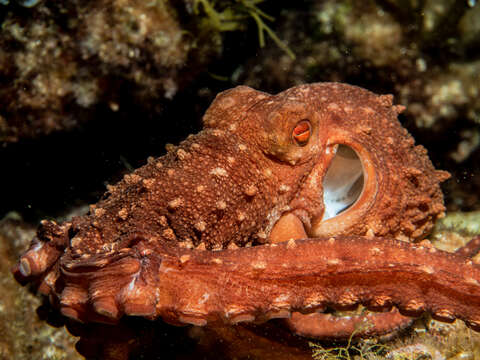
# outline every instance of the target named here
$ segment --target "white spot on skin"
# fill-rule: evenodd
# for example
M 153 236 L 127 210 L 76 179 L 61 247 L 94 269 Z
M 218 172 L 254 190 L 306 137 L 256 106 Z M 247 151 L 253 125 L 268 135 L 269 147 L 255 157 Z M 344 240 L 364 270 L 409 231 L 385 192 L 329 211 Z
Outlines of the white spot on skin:
M 256 186 L 254 185 L 250 185 L 244 190 L 246 191 L 244 191 L 247 196 L 254 196 L 257 192 L 258 190 Z
M 290 186 L 288 186 L 284 184 L 282 184 L 281 186 L 280 184 L 279 191 L 278 189 L 279 193 L 285 193 L 289 191 L 290 191 Z
M 426 273 L 428 274 L 432 274 L 434 273 L 434 269 L 432 267 L 424 265 L 425 266 L 421 266 L 420 269 L 421 270 Z
M 234 242 L 232 242 L 226 247 L 231 250 L 235 250 L 239 248 Z
M 122 208 L 122 209 L 118 211 L 118 215 L 122 220 L 126 220 L 128 215 L 128 211 L 124 208 Z
M 327 109 L 331 111 L 339 110 L 340 108 L 338 104 L 334 103 L 330 103 L 329 105 L 328 103 Z
M 252 263 L 252 268 L 257 269 L 265 269 L 266 267 L 266 262 L 262 261 L 259 261 Z
M 227 171 L 225 169 L 218 167 L 211 170 L 210 173 L 211 174 L 215 176 L 222 177 L 227 177 L 228 175 Z
M 223 262 L 222 260 L 218 258 L 214 258 L 213 260 L 212 258 L 212 263 L 218 264 L 219 265 L 223 263 Z
M 233 305 L 228 306 L 225 311 L 225 317 L 227 318 L 231 318 L 229 317 L 234 316 L 244 311 L 244 308 L 239 306 Z
M 128 286 L 128 290 L 129 292 L 133 292 L 133 291 L 135 287 L 136 277 L 134 277 L 131 281 Z
M 200 299 L 199 298 L 198 304 L 201 305 L 203 304 L 209 299 L 210 295 L 208 293 L 204 293 Z
M 51 272 L 50 271 L 46 277 L 45 277 L 44 281 L 50 286 L 54 286 L 56 279 L 57 281 L 58 275 L 56 272 L 52 271 Z
M 175 174 L 175 170 L 173 169 L 168 169 L 167 171 L 167 175 L 173 177 Z
M 200 221 L 196 222 L 194 226 L 195 228 L 196 229 L 201 232 L 205 231 L 206 227 L 206 223 L 203 221 Z
M 466 277 L 468 278 L 465 278 L 465 281 L 469 284 L 477 286 L 479 285 L 479 282 L 475 279 L 470 277 Z
M 144 179 L 143 182 L 144 186 L 149 189 L 152 189 L 155 183 L 155 179 L 149 178 L 151 179 Z
M 177 149 L 177 157 L 181 160 L 183 160 L 191 156 L 191 155 L 184 150 L 183 149 L 179 149 L 178 151 Z
M 196 187 L 196 191 L 201 193 L 202 192 L 205 190 L 205 186 L 203 185 L 199 185 Z
M 377 247 L 372 247 L 371 249 L 370 247 L 369 253 L 373 256 L 379 255 L 383 253 L 382 250 Z
M 184 241 L 182 241 L 178 243 L 178 246 L 183 248 L 192 249 L 194 247 L 193 243 L 191 239 L 187 239 Z
M 106 210 L 102 208 L 96 208 L 95 211 L 95 216 L 99 217 L 103 216 L 106 212 Z
M 82 240 L 82 238 L 78 236 L 74 236 L 70 241 L 70 246 L 73 248 L 77 247 L 81 244 Z M 36 251 L 43 247 L 43 243 L 37 243 L 32 250 Z
M 223 245 L 221 244 L 214 244 L 212 248 L 210 249 L 213 251 L 218 251 L 223 250 Z
M 374 231 L 370 228 L 369 228 L 365 235 L 367 238 L 372 239 L 376 236 L 375 235 Z
M 190 255 L 186 254 L 184 256 L 183 254 L 180 258 L 180 261 L 182 264 L 190 260 Z
M 219 106 L 224 109 L 227 109 L 233 106 L 237 103 L 235 98 L 232 96 L 226 96 L 217 101 L 217 106 Z
M 258 238 L 262 239 L 266 239 L 267 237 L 267 233 L 266 235 L 265 231 L 259 231 L 257 234 Z
M 176 240 L 176 238 L 175 234 L 172 229 L 168 228 L 164 230 L 163 229 L 162 236 L 166 239 L 172 241 Z
M 288 299 L 291 297 L 287 294 L 284 294 L 280 295 L 272 301 L 277 306 L 282 306 L 288 305 Z
M 216 202 L 216 208 L 219 210 L 225 210 L 227 206 L 226 202 L 222 200 L 220 200 Z
M 246 145 L 242 144 L 238 144 L 238 146 L 239 150 L 244 151 L 247 149 Z
M 132 184 L 138 183 L 142 178 L 139 175 L 135 174 L 126 174 L 124 178 L 127 183 Z
M 336 265 L 340 264 L 341 261 L 338 259 L 329 259 L 327 262 L 327 264 L 332 265 Z
M 246 216 L 245 213 L 244 213 L 240 211 L 239 211 L 237 216 L 237 220 L 241 222 L 245 220 Z
M 174 210 L 183 205 L 183 199 L 179 197 L 170 201 L 167 205 L 169 209 Z
M 229 156 L 228 155 L 227 160 L 230 165 L 233 165 L 235 162 L 235 158 L 231 156 Z
M 168 226 L 168 222 L 166 217 L 162 215 L 158 219 L 159 224 L 164 227 L 167 227 Z

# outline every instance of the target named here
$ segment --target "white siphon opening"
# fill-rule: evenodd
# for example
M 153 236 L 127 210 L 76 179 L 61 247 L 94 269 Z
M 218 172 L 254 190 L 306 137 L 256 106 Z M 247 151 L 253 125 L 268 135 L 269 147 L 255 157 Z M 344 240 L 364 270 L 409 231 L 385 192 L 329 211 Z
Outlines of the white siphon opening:
M 345 211 L 353 205 L 361 195 L 364 187 L 364 170 L 360 159 L 353 149 L 345 145 L 339 144 L 336 149 L 336 153 L 326 174 L 323 182 L 325 211 L 323 216 L 322 221 L 335 217 Z

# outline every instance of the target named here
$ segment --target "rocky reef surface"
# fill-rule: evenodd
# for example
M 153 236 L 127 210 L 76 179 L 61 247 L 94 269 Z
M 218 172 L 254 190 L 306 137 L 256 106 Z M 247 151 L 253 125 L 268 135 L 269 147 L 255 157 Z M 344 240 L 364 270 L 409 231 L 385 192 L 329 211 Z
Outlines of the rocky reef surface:
M 65 2 L 43 1 L 29 8 L 18 6 L 4 6 L 0 9 L 7 12 L 1 19 L 2 23 L 0 62 L 0 142 L 14 142 L 24 138 L 35 138 L 60 130 L 72 129 L 92 120 L 102 121 L 102 117 L 119 117 L 118 113 L 141 110 L 154 116 L 161 114 L 165 99 L 170 99 L 192 81 L 221 50 L 221 39 L 218 31 L 212 27 L 200 26 L 200 17 L 192 15 L 191 4 L 157 0 L 142 1 L 115 0 L 111 1 L 73 1 Z

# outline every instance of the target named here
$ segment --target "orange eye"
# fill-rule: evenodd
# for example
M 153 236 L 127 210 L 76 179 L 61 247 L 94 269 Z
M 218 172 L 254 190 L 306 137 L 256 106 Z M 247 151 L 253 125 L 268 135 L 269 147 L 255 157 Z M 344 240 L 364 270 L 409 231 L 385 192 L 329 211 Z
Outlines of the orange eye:
M 300 146 L 305 146 L 308 142 L 311 135 L 311 126 L 309 121 L 307 120 L 301 120 L 295 127 L 292 132 L 292 136 L 296 144 Z

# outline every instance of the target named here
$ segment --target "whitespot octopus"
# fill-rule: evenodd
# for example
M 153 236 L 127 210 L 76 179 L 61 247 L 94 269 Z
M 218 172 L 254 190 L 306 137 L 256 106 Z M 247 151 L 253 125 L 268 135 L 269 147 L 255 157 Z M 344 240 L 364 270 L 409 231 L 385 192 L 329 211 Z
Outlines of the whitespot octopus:
M 152 160 L 109 188 L 106 194 L 87 214 L 59 224 L 43 220 L 32 243 L 12 271 L 21 283 L 33 283 L 64 316 L 83 322 L 116 323 L 124 314 L 159 319 L 175 325 L 193 324 L 197 326 L 267 321 L 274 318 L 290 318 L 291 330 L 310 336 L 322 336 L 322 329 L 308 321 L 328 308 L 351 309 L 360 304 L 376 311 L 385 311 L 394 306 L 403 314 L 413 317 L 429 311 L 434 318 L 448 322 L 460 319 L 473 329 L 480 330 L 480 267 L 465 256 L 443 252 L 422 241 L 445 210 L 439 184 L 449 176 L 446 172 L 435 170 L 422 146 L 418 146 L 396 118 L 404 107 L 392 105 L 392 95 L 379 96 L 361 88 L 340 83 L 318 83 L 297 86 L 275 95 L 240 86 L 219 94 L 203 117 L 204 129 L 169 150 L 165 156 Z M 399 316 L 388 321 L 396 324 L 404 320 Z

